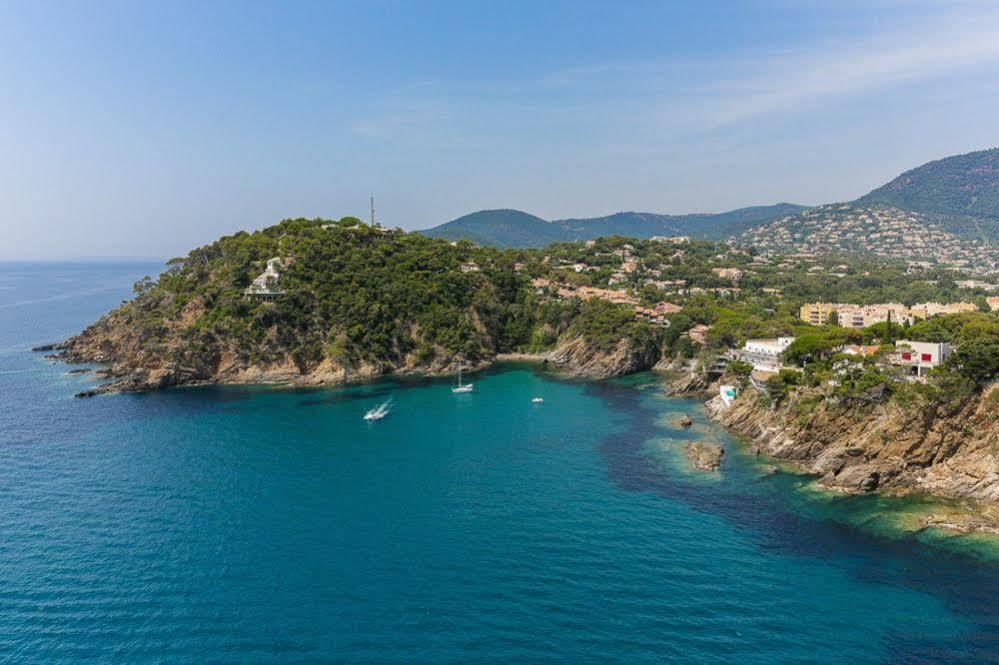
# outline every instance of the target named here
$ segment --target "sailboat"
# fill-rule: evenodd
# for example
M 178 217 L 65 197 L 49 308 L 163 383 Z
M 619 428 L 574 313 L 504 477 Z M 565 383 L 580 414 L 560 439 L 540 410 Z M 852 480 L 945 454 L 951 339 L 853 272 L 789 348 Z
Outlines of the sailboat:
M 458 378 L 458 382 L 457 386 L 452 388 L 452 393 L 469 393 L 473 391 L 473 383 L 462 384 L 462 371 L 459 366 Z

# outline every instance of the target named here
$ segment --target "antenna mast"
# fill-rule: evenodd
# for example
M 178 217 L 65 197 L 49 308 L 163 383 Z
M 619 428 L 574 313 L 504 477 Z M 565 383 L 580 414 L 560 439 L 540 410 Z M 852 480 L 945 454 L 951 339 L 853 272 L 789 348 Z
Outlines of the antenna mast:
M 370 203 L 371 225 L 374 226 L 375 224 L 375 211 L 374 198 L 373 193 L 370 197 Z

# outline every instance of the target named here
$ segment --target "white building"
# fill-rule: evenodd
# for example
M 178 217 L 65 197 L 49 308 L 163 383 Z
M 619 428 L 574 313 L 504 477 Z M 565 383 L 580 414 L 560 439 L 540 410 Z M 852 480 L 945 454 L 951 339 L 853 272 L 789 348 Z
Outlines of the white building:
M 952 352 L 952 346 L 948 343 L 940 343 L 920 342 L 905 340 L 899 340 L 896 344 L 896 352 L 890 359 L 892 363 L 910 368 L 913 375 L 919 378 L 925 378 L 929 371 L 945 362 Z
M 280 271 L 283 267 L 282 260 L 278 257 L 268 259 L 266 268 L 263 273 L 256 277 L 248 288 L 243 292 L 247 295 L 263 297 L 272 297 L 284 294 L 278 287 L 278 283 L 280 276 Z
M 781 355 L 794 342 L 795 337 L 779 337 L 779 338 L 747 340 L 743 348 L 733 351 L 733 356 L 737 359 L 751 364 L 756 371 L 779 371 L 781 363 Z

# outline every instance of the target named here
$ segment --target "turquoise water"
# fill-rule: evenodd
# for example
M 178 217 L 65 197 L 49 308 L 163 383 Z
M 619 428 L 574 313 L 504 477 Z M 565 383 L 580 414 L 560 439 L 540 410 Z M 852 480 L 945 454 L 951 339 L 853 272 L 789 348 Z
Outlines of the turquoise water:
M 71 396 L 91 381 L 26 351 L 29 346 L 67 336 L 127 295 L 130 283 L 156 266 L 0 264 L 0 657 L 19 662 L 303 662 L 479 662 L 567 661 L 680 662 L 989 662 L 999 655 L 999 565 L 966 550 L 859 526 L 878 499 L 813 500 L 799 488 L 806 480 L 793 474 L 767 475 L 725 435 L 705 420 L 696 403 L 661 398 L 650 375 L 597 385 L 563 381 L 527 366 L 508 366 L 475 376 L 476 393 L 454 396 L 444 381 L 384 382 L 336 390 L 278 391 L 259 388 L 208 388 L 75 400 Z M 684 439 L 713 436 L 730 448 L 722 475 L 690 475 L 678 453 Z M 364 412 L 392 396 L 393 412 L 378 424 L 363 423 Z M 695 414 L 694 432 L 676 431 L 668 419 L 680 411 Z

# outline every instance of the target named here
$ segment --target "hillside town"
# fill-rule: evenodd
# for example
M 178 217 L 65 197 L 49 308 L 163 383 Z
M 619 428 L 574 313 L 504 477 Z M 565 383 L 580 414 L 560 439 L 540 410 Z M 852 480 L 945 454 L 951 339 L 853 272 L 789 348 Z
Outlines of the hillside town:
M 810 209 L 749 230 L 738 239 L 739 243 L 755 247 L 762 251 L 818 253 L 843 252 L 857 252 L 885 258 L 930 262 L 943 267 L 965 270 L 972 274 L 993 271 L 999 266 L 999 248 L 981 241 L 961 238 L 941 228 L 925 215 L 885 205 L 861 206 L 850 204 L 831 204 Z

